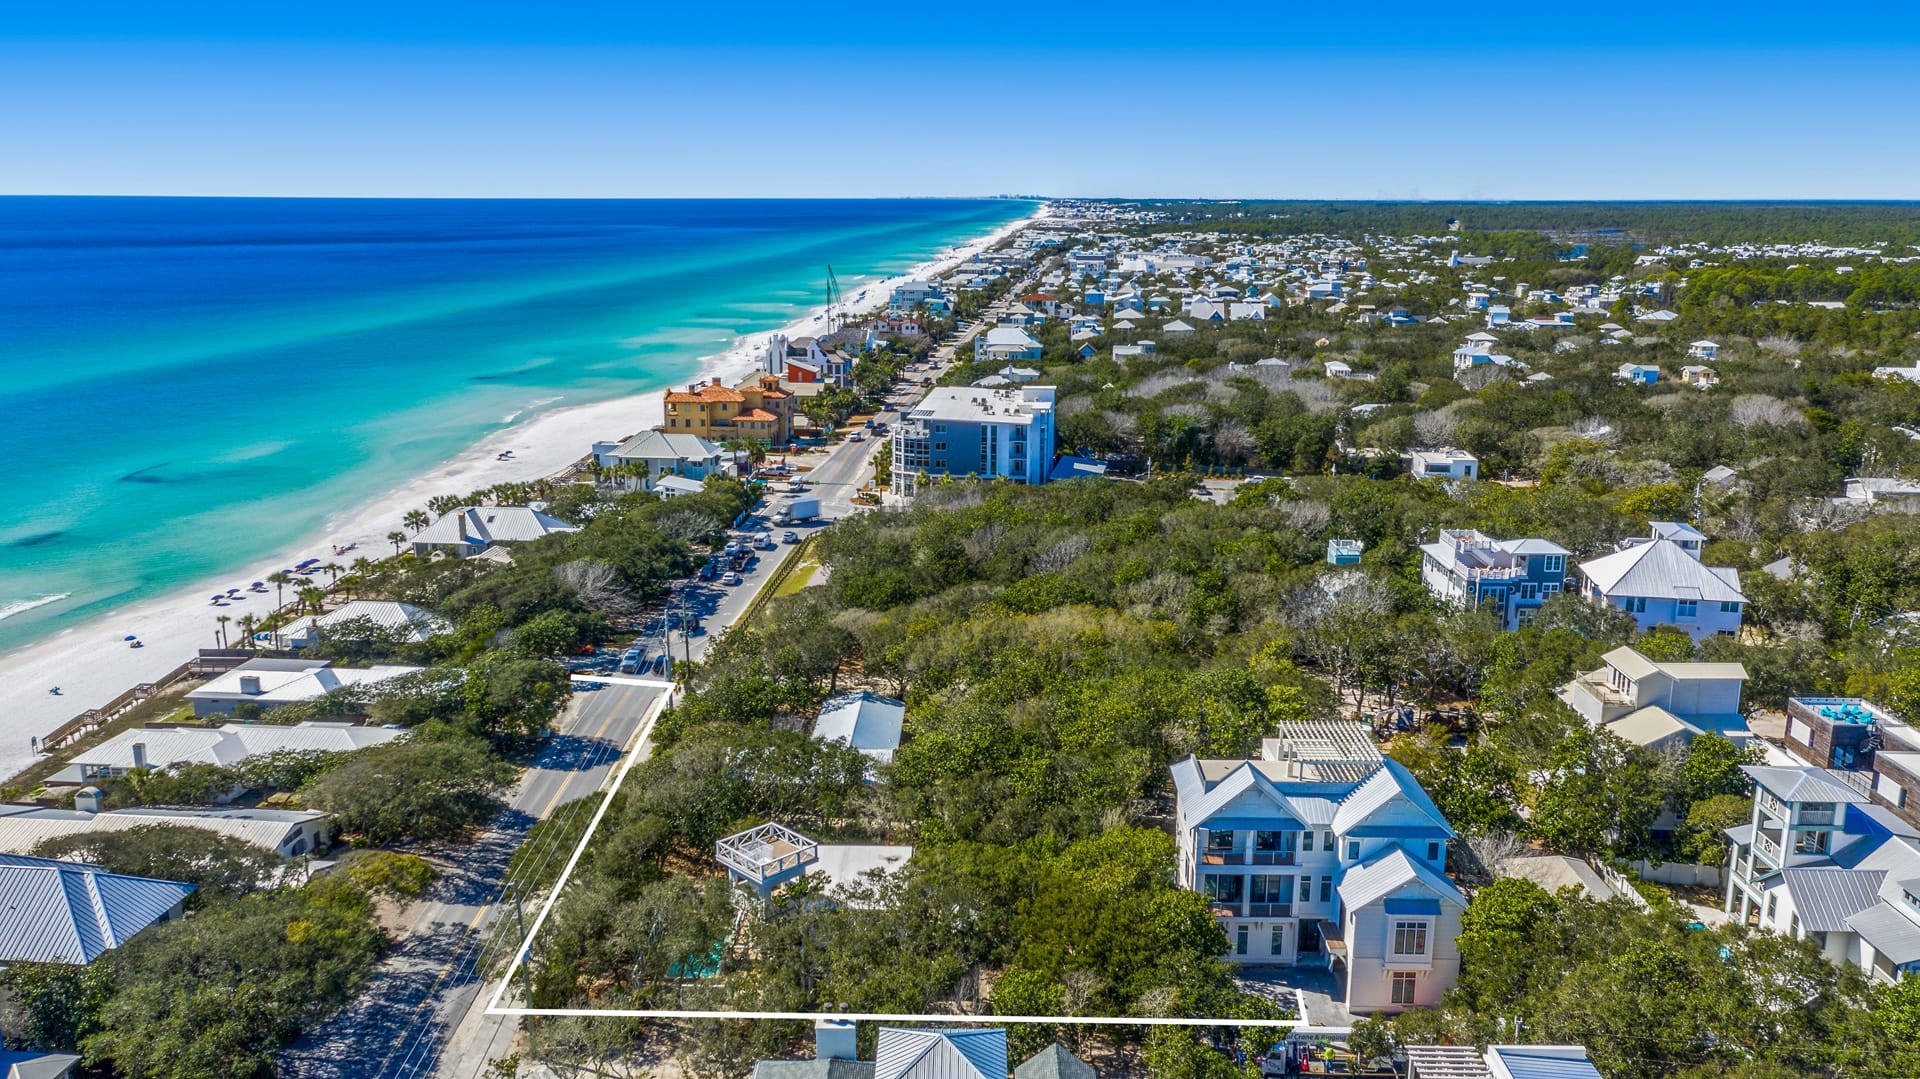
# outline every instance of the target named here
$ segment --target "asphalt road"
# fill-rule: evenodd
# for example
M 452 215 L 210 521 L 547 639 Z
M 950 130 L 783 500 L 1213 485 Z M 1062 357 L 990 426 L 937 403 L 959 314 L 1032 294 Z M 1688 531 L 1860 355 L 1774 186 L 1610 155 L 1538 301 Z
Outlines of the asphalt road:
M 369 1076 L 432 1075 L 449 1020 L 462 1016 L 485 983 L 480 974 L 481 950 L 493 920 L 512 909 L 501 904 L 508 865 L 533 824 L 564 803 L 596 793 L 607 780 L 650 705 L 664 690 L 654 687 L 612 684 L 575 694 L 554 735 L 524 775 L 507 808 L 478 842 L 456 849 L 428 899 L 414 908 L 412 924 L 401 944 L 380 965 L 371 984 L 347 1006 L 296 1042 L 282 1057 L 282 1074 L 303 1079 L 358 1079 Z M 570 850 L 552 855 L 563 860 Z

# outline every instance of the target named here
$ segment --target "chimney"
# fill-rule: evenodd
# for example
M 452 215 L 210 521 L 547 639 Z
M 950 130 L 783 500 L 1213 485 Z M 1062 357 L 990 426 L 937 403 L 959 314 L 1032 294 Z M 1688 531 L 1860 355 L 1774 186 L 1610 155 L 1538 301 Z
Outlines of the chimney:
M 462 541 L 466 541 L 469 537 L 467 522 L 467 511 L 463 508 L 457 512 L 457 520 L 458 538 Z
M 102 793 L 97 787 L 87 786 L 75 793 L 74 806 L 77 811 L 96 815 L 100 810 L 100 801 Z
M 143 742 L 134 742 L 131 747 L 132 762 L 134 770 L 147 770 L 149 766 L 147 755 L 147 745 Z
M 815 1019 L 816 1059 L 828 1059 L 855 1060 L 857 1051 L 856 1025 L 852 1020 L 836 1019 Z
M 240 680 L 240 691 L 246 695 L 259 695 L 262 691 L 260 677 L 256 675 L 241 675 Z

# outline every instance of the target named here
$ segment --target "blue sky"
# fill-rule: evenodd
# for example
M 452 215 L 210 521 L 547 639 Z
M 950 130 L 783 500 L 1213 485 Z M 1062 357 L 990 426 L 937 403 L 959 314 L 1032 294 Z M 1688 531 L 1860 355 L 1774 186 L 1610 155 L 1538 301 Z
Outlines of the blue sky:
M 117 3 L 10 5 L 0 35 L 0 191 L 11 193 L 560 196 L 960 195 L 1005 193 L 1386 198 L 1920 198 L 1920 19 L 1892 4 L 1817 8 L 1727 3 L 1601 8 L 1517 3 L 1205 6 L 1116 2 L 1087 8 L 994 2 L 914 8 L 900 3 L 656 5 L 564 2 Z

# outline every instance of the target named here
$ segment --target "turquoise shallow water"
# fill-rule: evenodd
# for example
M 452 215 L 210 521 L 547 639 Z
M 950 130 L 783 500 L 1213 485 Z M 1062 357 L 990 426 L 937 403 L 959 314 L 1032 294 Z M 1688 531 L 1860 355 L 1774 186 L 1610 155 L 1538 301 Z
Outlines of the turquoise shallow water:
M 1029 212 L 1030 204 L 1000 200 L 684 200 L 656 201 L 184 199 L 0 197 L 0 578 L 0 650 L 20 646 L 52 630 L 263 557 L 315 531 L 329 514 L 370 498 L 539 408 L 585 403 L 670 385 L 744 334 L 769 331 L 824 302 L 826 265 L 846 283 L 899 272 Z

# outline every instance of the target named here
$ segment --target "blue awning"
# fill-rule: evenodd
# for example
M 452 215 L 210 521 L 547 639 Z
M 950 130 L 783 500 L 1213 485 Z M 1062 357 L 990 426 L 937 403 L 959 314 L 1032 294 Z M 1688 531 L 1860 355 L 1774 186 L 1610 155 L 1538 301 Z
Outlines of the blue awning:
M 1271 831 L 1300 831 L 1306 827 L 1299 822 L 1290 818 L 1260 817 L 1213 817 L 1200 824 L 1211 831 L 1240 830 Z
M 1440 912 L 1439 900 L 1432 898 L 1389 898 L 1384 903 L 1385 913 L 1389 915 L 1419 915 L 1438 916 Z

